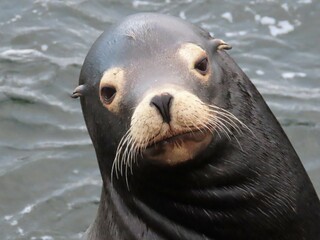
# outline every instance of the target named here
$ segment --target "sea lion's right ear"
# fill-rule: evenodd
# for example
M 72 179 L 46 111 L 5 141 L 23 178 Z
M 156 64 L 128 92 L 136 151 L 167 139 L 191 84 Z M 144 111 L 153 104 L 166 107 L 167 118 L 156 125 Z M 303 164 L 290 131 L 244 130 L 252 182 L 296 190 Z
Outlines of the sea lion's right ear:
M 221 50 L 228 50 L 232 49 L 232 46 L 223 41 L 224 40 L 218 39 L 212 39 L 211 42 L 213 45 L 213 49 L 214 51 Z
M 76 98 L 84 96 L 85 89 L 85 85 L 80 85 L 76 87 L 73 92 L 71 96 L 72 98 Z

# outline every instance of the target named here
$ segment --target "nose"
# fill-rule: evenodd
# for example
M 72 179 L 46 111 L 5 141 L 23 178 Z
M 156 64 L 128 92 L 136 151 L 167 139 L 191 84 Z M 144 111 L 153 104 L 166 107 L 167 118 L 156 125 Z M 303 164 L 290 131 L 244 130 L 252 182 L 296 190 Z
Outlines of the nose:
M 157 95 L 152 98 L 150 102 L 150 105 L 154 105 L 158 110 L 162 117 L 164 121 L 165 122 L 169 124 L 171 120 L 170 111 L 171 102 L 173 98 L 173 97 L 171 94 L 167 93 L 162 93 L 161 95 Z

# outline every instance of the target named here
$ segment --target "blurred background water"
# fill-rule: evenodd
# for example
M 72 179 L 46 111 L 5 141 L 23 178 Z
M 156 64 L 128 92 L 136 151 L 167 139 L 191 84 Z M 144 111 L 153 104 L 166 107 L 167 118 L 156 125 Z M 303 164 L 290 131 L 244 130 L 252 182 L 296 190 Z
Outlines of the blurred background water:
M 84 124 L 79 102 L 70 98 L 70 94 L 77 85 L 80 68 L 85 56 L 95 39 L 112 24 L 127 15 L 144 11 L 153 11 L 178 16 L 198 25 L 233 45 L 233 50 L 229 51 L 231 55 L 245 71 L 263 95 L 292 142 L 312 180 L 319 194 L 320 192 L 320 50 L 319 42 L 320 2 L 316 0 L 245 0 L 241 1 L 233 0 L 220 1 L 216 0 L 158 0 L 154 1 L 104 0 L 1 0 L 0 7 L 0 239 L 28 239 L 33 240 L 78 239 L 94 218 L 99 200 L 101 181 L 94 151 Z

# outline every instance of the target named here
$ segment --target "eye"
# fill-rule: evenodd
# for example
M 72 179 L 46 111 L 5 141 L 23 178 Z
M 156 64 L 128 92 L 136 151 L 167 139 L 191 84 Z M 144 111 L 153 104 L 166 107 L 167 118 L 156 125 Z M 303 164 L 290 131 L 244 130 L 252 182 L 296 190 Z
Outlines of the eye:
M 116 89 L 114 87 L 106 86 L 108 87 L 103 87 L 101 90 L 101 94 L 106 103 L 109 104 L 113 101 L 114 98 L 116 93 Z
M 205 75 L 207 73 L 208 67 L 208 59 L 206 56 L 204 59 L 203 57 L 200 61 L 196 62 L 195 67 L 195 68 L 200 74 Z

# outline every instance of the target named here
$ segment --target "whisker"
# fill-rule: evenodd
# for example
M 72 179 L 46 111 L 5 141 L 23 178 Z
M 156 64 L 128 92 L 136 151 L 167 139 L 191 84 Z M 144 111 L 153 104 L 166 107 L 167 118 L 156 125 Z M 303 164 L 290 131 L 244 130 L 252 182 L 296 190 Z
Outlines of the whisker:
M 197 121 L 200 123 L 195 123 L 191 120 L 190 120 L 193 126 L 197 128 L 200 132 L 203 132 L 203 129 L 207 129 L 208 131 L 212 133 L 212 131 L 218 126 L 214 125 L 213 126 L 213 122 L 211 122 L 211 118 L 208 117 L 212 115 L 206 115 L 204 120 L 204 121 Z M 190 119 L 196 119 L 198 120 L 198 116 L 194 114 L 193 113 L 193 118 Z M 217 132 L 219 137 L 221 138 L 220 134 L 216 131 Z M 200 125 L 201 127 L 198 126 Z
M 113 179 L 114 173 L 116 173 L 117 180 L 119 177 L 118 173 L 119 169 L 119 165 L 121 160 L 122 150 L 128 140 L 128 136 L 130 136 L 130 128 L 124 135 L 121 139 L 118 146 L 116 151 L 116 155 L 112 165 L 111 174 L 111 182 Z
M 221 128 L 217 125 L 216 121 L 212 122 L 209 122 L 207 125 L 205 124 L 202 125 L 211 132 L 213 133 L 214 130 L 218 135 L 220 139 L 221 137 L 221 136 L 219 132 L 219 131 L 216 130 Z
M 225 132 L 225 133 L 228 137 L 229 139 L 230 135 L 234 135 L 231 130 L 227 127 L 221 119 L 222 118 L 219 118 L 215 115 L 206 115 L 208 116 L 204 116 L 209 120 L 207 120 L 209 124 L 213 127 L 217 127 L 224 132 Z M 214 121 L 215 125 L 212 125 Z
M 227 124 L 233 128 L 239 135 L 242 134 L 242 130 L 235 124 L 235 122 L 228 120 L 230 119 L 226 120 L 226 119 L 222 117 L 216 116 L 216 118 L 220 121 L 225 123 L 226 124 Z
M 231 126 L 236 130 L 238 134 L 242 133 L 242 131 L 238 125 L 237 122 L 234 121 L 232 117 L 231 119 L 227 114 L 223 113 L 221 113 L 217 112 L 218 115 L 220 115 L 220 116 L 216 116 L 219 118 L 230 125 Z M 223 117 L 220 117 L 221 115 Z
M 232 133 L 230 129 L 227 128 L 225 124 L 221 123 L 223 122 L 230 125 L 237 133 L 239 136 L 242 132 L 242 131 L 238 126 L 233 120 L 234 119 L 238 120 L 237 122 L 239 123 L 239 121 L 234 115 L 228 112 L 222 112 L 222 113 L 218 111 L 214 110 L 210 110 L 216 114 L 219 114 L 223 116 L 224 117 L 214 116 L 212 117 L 218 119 L 218 121 L 216 122 L 220 123 L 221 126 L 224 130 L 225 128 L 227 129 L 229 134 L 230 134 L 234 137 L 236 141 L 239 146 L 239 147 L 243 152 L 243 149 L 240 143 L 240 142 L 236 136 Z M 226 119 L 222 118 L 225 117 Z
M 220 110 L 220 111 L 225 113 L 230 117 L 232 118 L 240 124 L 241 124 L 241 126 L 248 130 L 254 137 L 256 137 L 252 130 L 244 123 L 235 116 L 235 115 L 228 111 L 222 108 L 218 107 L 214 105 L 207 105 L 211 108 Z
M 123 175 L 123 168 L 125 168 L 127 163 L 127 158 L 129 157 L 131 146 L 132 148 L 132 142 L 133 140 L 131 136 L 130 135 L 130 140 L 129 140 L 125 149 L 123 153 L 123 155 L 121 161 L 122 159 L 121 163 L 122 163 L 120 166 L 120 171 L 122 177 Z
M 223 123 L 222 125 L 220 121 L 216 121 L 216 123 L 218 127 L 218 129 L 224 133 L 229 140 L 231 140 L 231 137 L 229 132 L 227 131 L 229 130 Z M 231 134 L 232 136 L 232 133 Z
M 210 108 L 210 110 L 214 111 L 218 111 L 219 115 L 225 115 L 223 116 L 231 118 L 242 126 L 242 127 L 250 132 L 250 134 L 256 138 L 255 134 L 254 133 L 249 127 L 233 114 L 227 110 L 217 106 L 213 105 L 208 105 L 204 103 L 200 100 L 198 100 L 199 103 L 206 106 Z

